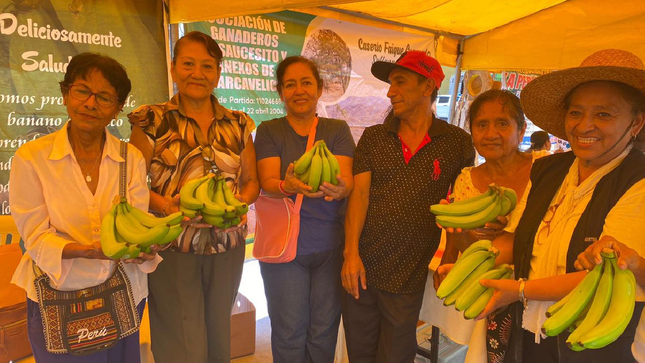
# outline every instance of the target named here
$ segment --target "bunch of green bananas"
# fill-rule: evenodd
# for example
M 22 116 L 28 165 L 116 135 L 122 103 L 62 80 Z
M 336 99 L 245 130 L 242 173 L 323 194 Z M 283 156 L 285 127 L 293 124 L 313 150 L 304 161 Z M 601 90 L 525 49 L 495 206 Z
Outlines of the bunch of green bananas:
M 238 200 L 228 187 L 224 178 L 211 173 L 201 178 L 195 179 L 188 182 L 180 189 L 180 209 L 184 214 L 190 218 L 195 218 L 198 214 L 202 216 L 202 220 L 207 223 L 220 229 L 224 229 L 236 226 L 241 222 L 241 217 L 248 212 L 248 205 Z
M 510 265 L 504 264 L 493 270 L 498 250 L 492 246 L 490 240 L 481 240 L 472 244 L 463 252 L 437 290 L 437 295 L 440 299 L 444 299 L 444 305 L 449 306 L 454 304 L 456 309 L 464 312 L 465 319 L 472 319 L 478 316 L 483 311 L 494 292 L 494 288 L 487 288 L 478 283 L 483 279 L 507 279 L 511 277 L 513 271 Z
M 181 211 L 162 218 L 155 217 L 131 205 L 123 198 L 116 196 L 114 204 L 109 213 L 102 218 L 101 233 L 101 246 L 104 254 L 113 259 L 127 259 L 136 258 L 140 252 L 150 253 L 150 246 L 155 244 L 164 245 L 176 239 L 181 233 L 183 229 L 180 223 L 184 216 Z
M 616 253 L 612 250 L 606 250 L 601 253 L 603 257 L 603 262 L 590 271 L 574 290 L 547 310 L 546 314 L 548 318 L 542 326 L 542 331 L 549 336 L 555 336 L 567 329 L 572 331 L 567 340 L 568 347 L 576 352 L 586 349 L 598 349 L 606 346 L 615 341 L 624 331 L 631 320 L 635 304 L 635 279 L 632 271 L 619 269 L 616 263 Z
M 336 158 L 327 147 L 323 140 L 317 140 L 311 149 L 303 154 L 294 164 L 294 173 L 299 180 L 313 188 L 311 192 L 317 192 L 320 186 L 323 182 L 327 182 L 337 186 L 338 182 L 337 177 L 340 173 L 340 167 Z
M 430 211 L 436 215 L 436 222 L 443 227 L 448 227 L 466 229 L 470 229 L 482 227 L 487 223 L 493 221 L 499 216 L 504 216 L 511 212 L 515 207 L 517 203 L 517 196 L 513 189 L 498 186 L 491 184 L 486 192 L 475 197 L 449 204 L 435 204 L 430 207 Z

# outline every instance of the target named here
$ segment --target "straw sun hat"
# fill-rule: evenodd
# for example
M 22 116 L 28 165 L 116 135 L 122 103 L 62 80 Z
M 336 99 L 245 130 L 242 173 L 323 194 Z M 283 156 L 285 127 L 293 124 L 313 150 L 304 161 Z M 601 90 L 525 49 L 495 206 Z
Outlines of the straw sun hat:
M 539 127 L 561 139 L 567 140 L 564 123 L 566 111 L 564 107 L 565 97 L 576 87 L 581 84 L 592 81 L 615 81 L 631 86 L 645 94 L 645 68 L 641 59 L 627 51 L 615 49 L 606 49 L 594 53 L 585 59 L 579 67 L 571 68 L 557 71 L 538 77 L 526 85 L 521 94 L 521 103 L 526 117 Z M 641 132 L 642 137 L 644 128 Z

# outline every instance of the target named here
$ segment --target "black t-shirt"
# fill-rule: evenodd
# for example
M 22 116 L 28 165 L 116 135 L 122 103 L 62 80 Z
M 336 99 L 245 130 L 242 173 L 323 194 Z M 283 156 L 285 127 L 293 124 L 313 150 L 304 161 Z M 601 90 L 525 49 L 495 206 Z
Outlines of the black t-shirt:
M 304 197 L 301 209 L 301 221 L 298 242 L 298 255 L 304 255 L 331 250 L 342 244 L 344 240 L 343 220 L 346 200 L 328 202 L 321 198 L 310 198 Z M 285 117 L 262 122 L 258 127 L 254 143 L 258 160 L 270 157 L 279 157 L 281 161 L 280 175 L 283 180 L 289 164 L 296 161 L 305 152 L 308 137 L 297 134 L 289 124 Z M 353 157 L 355 146 L 349 127 L 345 121 L 325 118 L 319 118 L 315 140 L 324 140 L 329 150 L 335 155 Z M 295 196 L 291 196 L 294 201 Z
M 359 240 L 359 253 L 366 270 L 368 285 L 393 293 L 416 293 L 424 290 L 427 277 L 428 265 L 439 244 L 441 231 L 436 225 L 434 216 L 430 211 L 430 206 L 447 197 L 450 188 L 463 168 L 473 164 L 475 154 L 470 135 L 459 128 L 435 117 L 428 132 L 431 141 L 416 152 L 409 162 L 405 163 L 401 142 L 398 137 L 399 118 L 389 118 L 385 123 L 367 128 L 358 143 L 353 164 L 354 175 L 371 171 L 371 180 L 368 209 L 365 224 Z

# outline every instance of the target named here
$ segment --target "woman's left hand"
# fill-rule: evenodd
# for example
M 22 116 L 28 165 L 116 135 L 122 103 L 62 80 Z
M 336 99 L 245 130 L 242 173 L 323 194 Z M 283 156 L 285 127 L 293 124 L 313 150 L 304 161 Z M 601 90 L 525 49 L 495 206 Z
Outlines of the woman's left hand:
M 338 181 L 338 185 L 334 185 L 330 183 L 324 182 L 322 184 L 319 188 L 325 195 L 324 199 L 329 202 L 342 199 L 346 197 L 345 192 L 346 194 L 346 183 L 340 174 L 336 176 Z
M 520 282 L 516 280 L 510 279 L 493 280 L 485 279 L 480 281 L 481 285 L 485 287 L 491 287 L 496 290 L 485 308 L 480 315 L 475 318 L 475 320 L 480 320 L 486 318 L 489 314 L 502 307 L 504 307 L 514 302 L 519 300 L 519 292 Z
M 504 216 L 498 216 L 495 221 L 490 222 L 486 223 L 484 227 L 472 229 L 474 236 L 477 240 L 492 240 L 502 233 L 503 233 L 504 229 L 508 223 L 508 219 Z
M 157 251 L 161 250 L 161 246 L 155 244 L 150 246 L 150 251 L 149 253 L 141 252 L 140 253 L 138 257 L 133 259 L 127 259 L 121 260 L 125 263 L 132 263 L 141 264 L 147 261 L 150 261 L 154 259 L 157 254 Z

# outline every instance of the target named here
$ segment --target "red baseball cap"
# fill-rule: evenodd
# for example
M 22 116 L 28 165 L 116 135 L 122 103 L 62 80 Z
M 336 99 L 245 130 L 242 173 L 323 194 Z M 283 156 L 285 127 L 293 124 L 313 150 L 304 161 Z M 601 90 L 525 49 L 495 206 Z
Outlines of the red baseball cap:
M 397 67 L 406 69 L 421 75 L 429 79 L 435 80 L 436 88 L 439 89 L 445 76 L 439 63 L 435 58 L 429 56 L 423 51 L 412 50 L 403 53 L 394 63 L 383 61 L 378 61 L 373 63 L 371 69 L 372 74 L 379 80 L 389 83 L 389 79 L 388 78 L 392 70 Z

